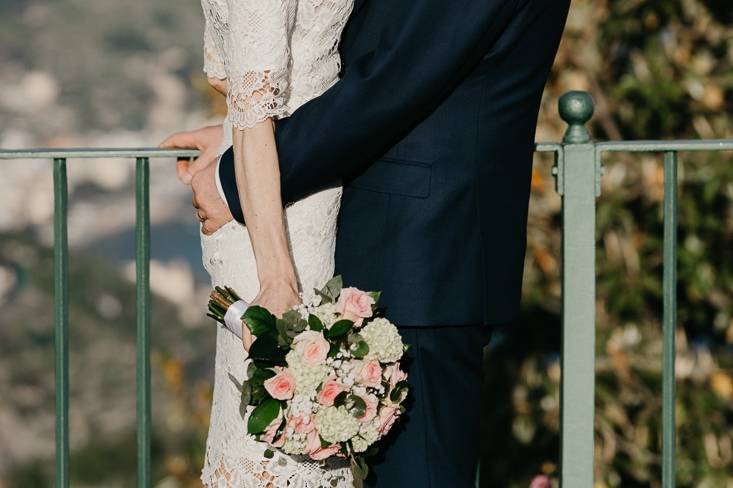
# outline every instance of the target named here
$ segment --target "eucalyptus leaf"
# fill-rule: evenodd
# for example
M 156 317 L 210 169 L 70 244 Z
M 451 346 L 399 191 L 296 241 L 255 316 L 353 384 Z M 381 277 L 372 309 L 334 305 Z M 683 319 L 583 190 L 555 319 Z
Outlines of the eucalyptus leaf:
M 251 434 L 259 434 L 265 431 L 267 427 L 278 415 L 280 411 L 280 402 L 274 399 L 270 398 L 265 400 L 258 406 L 254 409 L 248 420 L 247 431 Z
M 365 357 L 369 352 L 369 345 L 363 340 L 351 346 L 351 352 L 355 358 L 361 359 Z
M 244 382 L 241 391 L 240 404 L 239 408 L 239 412 L 243 420 L 246 416 L 247 408 L 250 404 L 252 397 L 252 388 L 250 382 Z
M 277 337 L 277 342 L 279 346 L 284 347 L 289 347 L 292 343 L 293 336 L 290 333 L 290 326 L 285 320 L 281 319 L 276 319 L 276 326 L 278 334 Z
M 371 297 L 374 301 L 376 306 L 377 302 L 378 303 L 381 296 L 381 291 L 378 291 L 374 292 L 368 292 L 367 295 Z
M 334 303 L 337 300 L 340 294 L 343 287 L 343 281 L 341 276 L 337 275 L 327 282 L 325 286 L 320 290 L 320 294 L 328 296 Z
M 324 303 L 333 303 L 334 301 L 331 297 L 325 294 L 320 290 L 314 288 L 314 292 L 321 298 L 321 302 Z
M 241 391 L 242 387 L 242 384 L 238 381 L 236 377 L 230 373 L 228 373 L 228 377 L 234 384 L 237 389 L 237 390 Z

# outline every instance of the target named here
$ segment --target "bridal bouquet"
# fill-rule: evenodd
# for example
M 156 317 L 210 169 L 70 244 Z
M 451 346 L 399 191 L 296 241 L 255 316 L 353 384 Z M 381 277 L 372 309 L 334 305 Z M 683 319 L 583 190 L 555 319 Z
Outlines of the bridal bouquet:
M 357 476 L 364 478 L 367 473 L 366 457 L 377 452 L 374 444 L 388 432 L 404 409 L 402 405 L 408 391 L 407 374 L 400 369 L 399 362 L 406 348 L 396 327 L 386 319 L 375 315 L 379 293 L 362 291 L 355 288 L 342 288 L 342 279 L 336 276 L 319 291 L 315 303 L 304 304 L 278 318 L 263 308 L 246 304 L 230 287 L 218 287 L 212 292 L 208 314 L 250 344 L 246 378 L 242 384 L 231 377 L 241 391 L 240 411 L 250 434 L 287 454 L 308 456 L 316 461 L 333 456 L 349 458 Z M 266 456 L 274 454 L 268 449 Z

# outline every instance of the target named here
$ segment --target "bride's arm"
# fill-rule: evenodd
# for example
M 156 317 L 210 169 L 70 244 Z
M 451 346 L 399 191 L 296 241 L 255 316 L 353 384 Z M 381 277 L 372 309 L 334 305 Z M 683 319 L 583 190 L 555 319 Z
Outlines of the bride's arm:
M 279 315 L 298 303 L 298 287 L 285 229 L 283 205 L 280 190 L 280 175 L 273 120 L 286 116 L 290 60 L 289 38 L 295 18 L 296 0 L 228 0 L 228 27 L 224 44 L 228 59 L 226 87 L 228 116 L 233 128 L 232 136 L 236 182 L 240 201 L 246 212 L 247 227 L 256 260 L 260 291 L 254 302 Z
M 280 315 L 294 306 L 299 302 L 296 276 L 289 250 L 284 221 L 284 214 L 280 191 L 280 174 L 272 119 L 268 118 L 250 128 L 241 129 L 233 128 L 233 139 L 236 179 L 240 202 L 243 208 L 248 231 L 256 259 L 260 291 L 254 303 L 266 308 L 276 315 Z

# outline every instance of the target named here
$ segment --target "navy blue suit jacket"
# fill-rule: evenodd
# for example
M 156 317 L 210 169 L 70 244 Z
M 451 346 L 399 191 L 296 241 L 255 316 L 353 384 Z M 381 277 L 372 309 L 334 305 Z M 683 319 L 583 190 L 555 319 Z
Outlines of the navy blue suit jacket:
M 380 290 L 387 317 L 402 326 L 456 325 L 506 322 L 518 313 L 525 250 L 527 212 L 535 129 L 541 96 L 557 49 L 569 7 L 570 0 L 358 0 L 341 41 L 342 78 L 324 94 L 300 107 L 290 118 L 277 122 L 276 135 L 281 167 L 283 200 L 290 203 L 329 186 L 344 184 L 337 239 L 336 270 L 348 285 L 370 290 Z M 219 172 L 229 205 L 237 220 L 243 221 L 236 189 L 231 149 L 223 157 Z

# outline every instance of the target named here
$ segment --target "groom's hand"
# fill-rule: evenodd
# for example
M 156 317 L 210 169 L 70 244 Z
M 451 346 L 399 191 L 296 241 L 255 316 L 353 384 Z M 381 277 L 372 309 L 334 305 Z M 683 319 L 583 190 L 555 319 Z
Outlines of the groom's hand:
M 202 233 L 206 235 L 210 235 L 227 223 L 234 219 L 226 203 L 222 200 L 215 182 L 217 168 L 217 164 L 210 164 L 194 174 L 191 179 L 191 185 L 193 193 L 193 205 L 196 209 L 197 215 L 202 224 Z
M 187 159 L 178 159 L 176 168 L 178 177 L 180 181 L 187 185 L 191 185 L 193 176 L 202 170 L 210 166 L 216 159 L 223 137 L 223 130 L 222 125 L 215 125 L 201 128 L 197 130 L 180 132 L 172 135 L 165 139 L 160 145 L 161 148 L 172 149 L 198 149 L 200 152 L 199 157 L 192 162 Z

